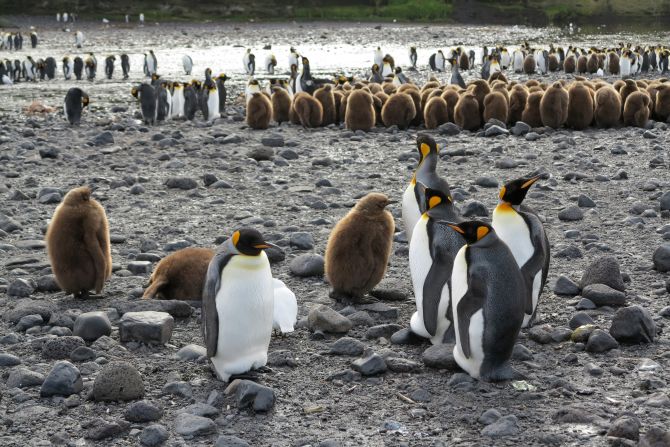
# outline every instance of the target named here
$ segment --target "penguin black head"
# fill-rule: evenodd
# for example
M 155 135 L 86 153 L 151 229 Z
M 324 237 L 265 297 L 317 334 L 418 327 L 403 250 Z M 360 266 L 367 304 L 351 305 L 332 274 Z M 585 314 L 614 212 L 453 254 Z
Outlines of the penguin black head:
M 151 80 L 154 81 L 158 80 L 161 76 L 156 73 L 153 73 L 151 76 Z
M 217 78 L 217 80 L 222 80 L 220 81 L 224 82 L 229 79 L 224 73 L 221 73 Z
M 235 231 L 231 237 L 232 244 L 241 254 L 251 256 L 258 256 L 262 250 L 275 246 L 264 241 L 263 237 L 260 232 L 254 229 L 242 229 Z
M 302 62 L 303 66 L 307 66 L 309 65 L 309 61 L 307 57 L 302 57 Z
M 418 182 L 417 186 L 423 194 L 424 200 L 422 210 L 428 211 L 438 206 L 446 203 L 450 204 L 453 203 L 452 197 L 449 195 L 445 195 L 442 191 L 426 187 L 422 183 Z
M 434 139 L 430 135 L 424 134 L 419 134 L 417 137 L 417 148 L 419 152 L 420 157 L 419 162 L 420 163 L 431 153 L 436 155 L 439 153 L 437 145 Z
M 206 68 L 205 72 L 205 76 L 211 76 L 212 72 L 211 68 Z
M 467 245 L 473 245 L 490 234 L 495 233 L 491 225 L 481 221 L 474 220 L 472 221 L 467 221 L 456 224 L 447 222 L 447 225 L 460 234 L 466 241 Z
M 514 205 L 520 205 L 523 201 L 528 191 L 533 184 L 543 176 L 540 175 L 530 177 L 524 177 L 510 181 L 501 188 L 499 195 L 501 201 Z
M 373 64 L 372 68 L 372 72 L 374 73 L 379 72 L 379 65 L 375 63 L 376 64 Z

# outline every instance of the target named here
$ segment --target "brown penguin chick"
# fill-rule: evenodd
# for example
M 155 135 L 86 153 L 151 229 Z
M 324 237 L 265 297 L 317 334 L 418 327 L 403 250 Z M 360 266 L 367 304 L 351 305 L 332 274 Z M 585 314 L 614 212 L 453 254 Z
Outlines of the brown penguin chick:
M 337 122 L 337 113 L 334 95 L 333 92 L 332 85 L 326 84 L 314 92 L 314 97 L 321 104 L 322 110 L 322 118 L 320 126 L 326 126 Z
M 599 62 L 598 55 L 595 53 L 591 53 L 588 58 L 587 61 L 587 69 L 588 73 L 592 74 L 596 73 L 599 67 Z
M 382 106 L 386 103 L 389 98 L 389 94 L 388 96 L 384 91 L 380 91 L 374 95 L 376 97 L 381 101 L 382 105 Z
M 345 115 L 345 123 L 347 128 L 351 130 L 362 130 L 367 132 L 373 128 L 375 124 L 375 111 L 373 97 L 370 93 L 362 89 L 358 89 L 351 92 L 348 97 Z
M 534 74 L 536 69 L 536 61 L 533 55 L 532 54 L 528 54 L 525 58 L 523 62 L 523 70 L 525 74 Z
M 323 108 L 321 104 L 317 99 L 305 92 L 301 92 L 294 96 L 293 107 L 294 111 L 299 120 L 301 125 L 306 128 L 314 128 L 320 126 L 323 118 Z
M 614 75 L 619 74 L 620 70 L 620 59 L 617 53 L 615 52 L 610 52 L 609 54 L 608 65 L 607 69 L 610 74 Z
M 399 92 L 390 96 L 384 105 L 381 112 L 383 124 L 387 127 L 395 125 L 400 129 L 407 129 L 410 125 L 416 114 L 416 111 L 413 99 L 410 95 L 406 93 Z
M 582 55 L 577 59 L 576 70 L 577 72 L 581 74 L 587 73 L 588 69 L 587 64 L 588 66 L 588 60 L 587 56 L 583 55 Z
M 344 100 L 345 94 L 341 91 L 337 90 L 333 92 L 334 96 L 335 103 L 336 109 L 336 123 L 338 123 L 342 121 L 343 112 L 342 109 L 342 101 Z
M 373 94 L 373 95 L 383 90 L 380 84 L 376 83 L 369 83 L 367 86 L 371 94 Z
M 421 95 L 421 105 L 420 112 L 423 113 L 423 112 L 428 101 L 428 100 L 433 92 L 437 90 L 436 88 L 430 88 L 422 90 Z
M 454 109 L 454 122 L 460 127 L 466 130 L 474 131 L 480 128 L 481 124 L 481 117 L 479 109 L 479 104 L 475 95 L 471 92 L 467 92 L 461 96 Z
M 469 70 L 470 68 L 470 60 L 468 56 L 464 50 L 460 55 L 459 60 L 459 66 L 460 70 Z
M 508 113 L 508 104 L 503 94 L 497 90 L 493 90 L 484 98 L 484 115 L 483 113 L 484 122 L 488 122 L 492 118 L 500 121 L 503 123 L 507 123 Z
M 568 113 L 566 126 L 578 130 L 582 130 L 590 126 L 594 117 L 594 104 L 592 95 L 590 89 L 580 82 L 575 82 L 570 87 L 568 91 Z
M 199 300 L 202 296 L 202 292 L 209 264 L 214 255 L 214 250 L 206 248 L 199 248 L 189 247 L 177 251 L 162 259 L 155 267 L 149 281 L 149 285 L 143 295 L 142 299 L 192 300 Z
M 610 86 L 606 86 L 597 90 L 595 97 L 595 113 L 594 111 L 596 125 L 601 128 L 617 127 L 620 123 L 621 113 L 622 108 L 620 95 L 615 89 Z
M 510 123 L 514 124 L 518 121 L 522 120 L 522 115 L 525 108 L 526 104 L 529 94 L 528 90 L 522 85 L 515 85 L 512 89 L 510 93 L 509 116 L 508 118 Z
M 404 84 L 397 89 L 397 93 L 404 93 L 410 96 L 414 103 L 415 115 L 410 125 L 416 126 L 420 125 L 423 121 L 423 115 L 421 112 L 421 96 L 419 91 L 416 87 L 412 85 Z M 409 86 L 406 88 L 404 87 Z
M 491 92 L 491 88 L 487 81 L 479 79 L 472 82 L 469 86 L 473 95 L 474 95 L 478 103 L 480 114 L 480 119 L 483 115 L 484 105 L 484 99 L 487 94 Z
M 502 94 L 505 99 L 508 107 L 509 105 L 509 97 L 510 95 L 507 89 L 505 84 L 499 81 L 497 81 L 494 85 L 492 89 L 492 92 L 498 92 Z
M 442 93 L 441 97 L 446 101 L 448 113 L 448 121 L 454 123 L 454 108 L 460 97 L 460 95 L 454 89 L 448 88 Z
M 281 87 L 275 86 L 273 89 L 271 100 L 273 115 L 272 120 L 280 124 L 289 121 L 289 114 L 291 107 L 291 99 L 288 91 Z
M 491 74 L 488 79 L 489 84 L 491 84 L 495 81 L 502 81 L 503 83 L 507 84 L 508 81 L 505 75 L 500 71 Z
M 57 283 L 63 291 L 76 297 L 87 297 L 91 289 L 98 294 L 103 290 L 104 282 L 111 277 L 112 265 L 108 220 L 103 207 L 92 197 L 90 187 L 78 187 L 69 191 L 55 211 L 45 237 L 49 260 Z
M 649 84 L 644 80 L 636 80 L 636 84 L 640 90 L 645 89 L 647 88 Z
M 539 89 L 539 86 L 534 86 L 529 93 L 524 110 L 521 117 L 521 120 L 533 128 L 539 127 L 543 126 L 540 114 L 540 104 L 544 93 L 541 89 L 538 91 L 531 91 L 534 89 Z
M 247 102 L 246 115 L 246 121 L 248 126 L 253 129 L 267 129 L 273 114 L 272 105 L 271 101 L 266 94 L 258 92 L 254 92 Z
M 576 69 L 576 59 L 574 55 L 569 55 L 571 56 L 566 57 L 563 65 L 565 74 L 569 74 L 574 73 Z
M 618 80 L 616 80 L 612 85 L 613 89 L 614 87 L 619 93 L 621 89 L 625 84 L 625 81 L 620 79 Z
M 381 98 L 380 98 L 375 94 L 376 95 L 372 95 L 373 104 L 375 112 L 375 125 L 382 125 L 383 123 L 381 113 L 383 105 L 383 102 Z M 381 91 L 377 93 L 383 93 Z
M 631 79 L 627 79 L 624 81 L 625 85 L 621 87 L 619 91 L 621 98 L 622 103 L 625 104 L 628 95 L 629 95 L 634 92 L 639 91 L 639 89 L 635 81 Z
M 670 84 L 661 84 L 656 86 L 656 93 L 654 111 L 655 115 L 659 121 L 666 122 L 670 116 Z
M 540 114 L 543 125 L 556 129 L 562 127 L 565 123 L 567 119 L 568 103 L 568 93 L 563 87 L 560 82 L 555 82 L 551 87 L 546 90 L 540 103 Z
M 540 86 L 540 82 L 538 80 L 534 79 L 531 79 L 525 82 L 526 87 L 530 88 L 536 86 Z
M 421 92 L 422 92 L 428 89 L 438 88 L 440 87 L 440 83 L 437 81 L 430 81 L 423 85 L 422 89 L 421 87 Z
M 543 93 L 544 91 L 544 90 L 541 85 L 537 85 L 535 86 L 529 87 L 528 92 L 529 90 L 529 94 L 531 93 L 538 92 Z
M 347 107 L 348 98 L 350 94 L 353 90 L 349 90 L 344 92 L 340 102 L 339 111 L 338 110 L 339 116 L 339 121 L 341 122 L 345 122 L 346 111 Z
M 389 96 L 396 92 L 396 91 L 398 87 L 394 84 L 391 82 L 386 82 L 382 85 L 383 91 L 384 93 Z
M 649 108 L 650 99 L 646 92 L 637 91 L 629 94 L 626 99 L 623 114 L 623 121 L 625 126 L 645 127 L 650 115 Z
M 436 96 L 429 99 L 429 100 L 424 111 L 424 120 L 426 129 L 434 129 L 449 121 L 449 112 L 447 102 L 440 96 Z
M 556 54 L 553 53 L 548 55 L 548 70 L 552 72 L 558 71 L 560 67 L 560 63 L 558 58 Z
M 332 288 L 331 298 L 350 297 L 355 300 L 360 299 L 377 285 L 384 276 L 391 252 L 395 225 L 392 215 L 385 208 L 390 202 L 385 194 L 371 193 L 361 199 L 349 213 L 336 224 L 329 237 L 325 253 L 325 275 Z

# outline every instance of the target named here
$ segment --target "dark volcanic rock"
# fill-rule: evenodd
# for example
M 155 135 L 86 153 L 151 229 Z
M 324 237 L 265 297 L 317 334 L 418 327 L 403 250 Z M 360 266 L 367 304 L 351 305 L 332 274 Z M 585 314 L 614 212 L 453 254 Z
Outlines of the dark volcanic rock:
M 610 333 L 619 343 L 649 343 L 653 342 L 656 336 L 656 326 L 648 311 L 644 308 L 636 305 L 619 309 L 613 317 L 610 329 Z
M 666 272 L 670 271 L 670 243 L 665 243 L 656 249 L 653 255 L 653 259 L 654 267 L 657 271 L 662 272 Z
M 626 300 L 625 294 L 606 285 L 602 284 L 592 284 L 585 287 L 582 291 L 582 296 L 590 300 L 598 306 L 620 306 L 625 304 Z
M 142 312 L 147 311 L 166 312 L 176 318 L 186 318 L 192 315 L 193 309 L 189 304 L 183 301 L 175 300 L 141 300 L 137 301 L 116 301 L 111 303 L 111 307 L 115 308 L 119 313 L 121 315 L 130 312 Z
M 65 359 L 69 358 L 71 353 L 78 347 L 85 346 L 85 342 L 81 337 L 75 336 L 64 336 L 51 340 L 44 344 L 42 351 L 43 356 L 49 359 Z
M 608 333 L 600 329 L 596 329 L 591 334 L 588 339 L 586 346 L 586 352 L 599 353 L 604 352 L 618 347 L 619 345 L 615 339 Z
M 364 355 L 364 356 L 352 362 L 352 368 L 364 376 L 369 376 L 384 373 L 387 369 L 387 365 L 383 358 L 369 349 Z
M 456 371 L 460 369 L 454 357 L 453 352 L 454 345 L 450 344 L 440 344 L 431 346 L 424 351 L 422 355 L 422 360 L 426 366 L 437 369 L 444 369 L 452 371 Z
M 625 290 L 625 285 L 622 278 L 618 261 L 613 257 L 608 256 L 597 259 L 586 268 L 580 281 L 580 285 L 582 289 L 589 285 L 596 284 L 604 284 L 616 290 L 623 291 Z
M 74 365 L 67 361 L 58 361 L 46 377 L 43 383 L 39 394 L 44 397 L 56 395 L 67 396 L 78 393 L 83 389 L 83 384 L 80 372 Z
M 163 410 L 151 402 L 144 400 L 131 403 L 126 409 L 124 415 L 125 419 L 131 422 L 150 422 L 159 420 L 163 415 Z
M 106 313 L 101 311 L 94 311 L 81 314 L 76 318 L 74 325 L 73 334 L 82 338 L 86 341 L 94 341 L 104 335 L 110 335 L 112 331 L 111 323 Z
M 319 276 L 323 276 L 324 272 L 324 259 L 322 256 L 315 254 L 302 254 L 292 260 L 289 266 L 291 273 L 300 277 Z
M 174 326 L 174 319 L 170 314 L 163 312 L 143 311 L 145 312 L 129 312 L 125 313 L 119 322 L 119 334 L 121 342 L 133 341 L 137 341 L 145 343 L 165 344 L 170 340 Z
M 257 412 L 268 412 L 273 408 L 276 398 L 274 390 L 270 388 L 248 380 L 243 380 L 235 379 L 228 387 L 225 393 L 229 395 L 235 393 L 239 409 L 243 409 L 250 408 Z
M 136 368 L 129 363 L 124 361 L 114 361 L 104 366 L 96 378 L 93 385 L 92 396 L 94 400 L 101 401 L 132 400 L 143 397 L 144 393 L 144 384 L 142 378 Z
M 320 305 L 311 309 L 308 316 L 308 326 L 313 332 L 317 331 L 335 333 L 346 333 L 353 327 L 352 322 L 346 317 L 327 306 L 323 305 Z

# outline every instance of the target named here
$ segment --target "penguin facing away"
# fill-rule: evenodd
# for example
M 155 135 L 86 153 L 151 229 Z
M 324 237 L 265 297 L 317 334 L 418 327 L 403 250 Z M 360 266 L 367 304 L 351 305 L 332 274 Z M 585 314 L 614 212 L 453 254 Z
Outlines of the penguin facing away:
M 274 305 L 274 289 L 269 261 L 264 251 L 272 245 L 264 241 L 262 235 L 255 229 L 242 229 L 237 231 L 219 247 L 209 265 L 203 291 L 202 308 L 202 331 L 207 351 L 219 379 L 226 382 L 234 375 L 264 366 L 267 362 L 267 353 L 272 333 Z
M 131 93 L 132 95 L 140 100 L 141 109 L 143 118 L 145 124 L 155 124 L 157 113 L 157 98 L 155 89 L 152 85 L 143 83 L 140 86 L 132 88 Z
M 522 203 L 529 189 L 541 176 L 537 176 L 520 178 L 509 182 L 502 187 L 499 195 L 501 202 L 495 209 L 493 213 L 492 226 L 500 239 L 508 245 L 520 269 L 524 280 L 526 291 L 526 300 L 522 327 L 527 327 L 532 324 L 535 318 L 540 295 L 545 285 L 548 272 L 550 257 L 550 248 L 548 239 L 542 223 L 534 211 Z
M 130 67 L 129 58 L 127 54 L 121 54 L 120 59 L 121 57 L 121 65 L 123 73 L 123 80 L 128 79 L 129 75 Z
M 414 228 L 409 251 L 410 268 L 417 310 L 412 316 L 410 322 L 410 329 L 417 335 L 431 340 L 432 344 L 440 344 L 454 341 L 451 304 L 451 277 L 454 258 L 465 242 L 461 235 L 445 225 L 442 221 L 458 222 L 462 221 L 453 204 L 451 197 L 438 190 L 432 190 L 419 183 L 416 186 L 422 190 L 426 210 Z
M 525 303 L 525 287 L 521 272 L 509 248 L 497 235 L 491 226 L 481 221 L 469 221 L 456 224 L 447 224 L 455 231 L 462 235 L 466 243 L 458 252 L 454 260 L 451 280 L 453 320 L 456 338 L 453 354 L 458 365 L 474 378 L 489 381 L 498 381 L 522 378 L 520 374 L 512 368 L 509 361 L 523 321 L 523 311 Z
M 64 103 L 64 111 L 66 118 L 71 125 L 76 125 L 80 124 L 83 108 L 88 106 L 89 102 L 89 96 L 79 88 L 70 88 L 66 95 Z
M 157 264 L 152 273 L 149 282 L 149 286 L 145 289 L 142 299 L 160 299 L 197 300 L 201 299 L 204 284 L 209 264 L 214 255 L 214 251 L 207 248 L 188 247 L 177 251 L 164 258 Z
M 424 134 L 420 134 L 417 138 L 416 144 L 419 155 L 419 159 L 417 167 L 413 176 L 403 195 L 402 204 L 402 216 L 408 243 L 411 243 L 414 227 L 426 210 L 422 189 L 417 187 L 417 183 L 421 183 L 424 187 L 439 191 L 446 197 L 451 197 L 450 190 L 448 182 L 437 174 L 436 170 L 439 157 L 439 150 L 435 141 L 430 135 Z

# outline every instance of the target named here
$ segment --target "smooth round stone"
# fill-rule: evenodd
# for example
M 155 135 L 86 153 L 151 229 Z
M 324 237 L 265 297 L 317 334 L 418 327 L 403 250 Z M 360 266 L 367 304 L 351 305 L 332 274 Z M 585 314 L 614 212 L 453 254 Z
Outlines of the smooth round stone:
M 89 342 L 97 340 L 100 336 L 109 336 L 112 331 L 111 323 L 106 313 L 101 311 L 95 311 L 93 312 L 87 312 L 79 315 L 75 321 L 74 325 L 73 334 L 80 337 Z

